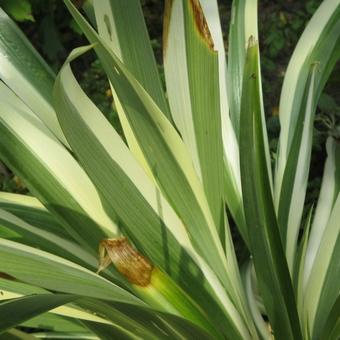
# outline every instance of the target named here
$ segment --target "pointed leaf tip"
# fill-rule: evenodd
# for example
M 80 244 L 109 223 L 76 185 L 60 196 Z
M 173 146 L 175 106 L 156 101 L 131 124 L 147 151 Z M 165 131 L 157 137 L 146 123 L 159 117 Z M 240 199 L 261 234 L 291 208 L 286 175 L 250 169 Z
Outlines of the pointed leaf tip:
M 252 35 L 251 35 L 248 40 L 248 48 L 250 48 L 255 47 L 258 43 L 258 42 L 254 36 Z

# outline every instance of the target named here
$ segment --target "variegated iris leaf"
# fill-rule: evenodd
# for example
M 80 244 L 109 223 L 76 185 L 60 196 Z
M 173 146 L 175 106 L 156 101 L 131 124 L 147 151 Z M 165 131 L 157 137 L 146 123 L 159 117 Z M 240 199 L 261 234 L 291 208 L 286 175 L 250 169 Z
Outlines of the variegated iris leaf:
M 327 141 L 327 155 L 319 198 L 303 220 L 313 137 L 313 121 L 318 99 L 340 53 L 340 0 L 324 0 L 311 19 L 297 45 L 287 69 L 281 94 L 280 113 L 281 133 L 274 172 L 270 160 L 262 90 L 256 0 L 233 0 L 227 52 L 224 43 L 217 0 L 165 0 L 163 42 L 165 88 L 161 81 L 139 0 L 87 0 L 82 5 L 88 21 L 70 0 L 63 1 L 90 44 L 72 50 L 56 76 L 4 10 L 0 11 L 0 158 L 25 182 L 30 194 L 26 196 L 0 192 L 0 337 L 4 339 L 225 339 L 238 340 L 249 339 L 310 340 L 339 338 L 340 178 L 340 142 L 331 136 Z M 72 63 L 94 49 L 107 75 L 124 135 L 120 135 L 81 88 L 72 70 Z M 246 263 L 238 263 L 232 233 L 237 229 L 250 255 Z

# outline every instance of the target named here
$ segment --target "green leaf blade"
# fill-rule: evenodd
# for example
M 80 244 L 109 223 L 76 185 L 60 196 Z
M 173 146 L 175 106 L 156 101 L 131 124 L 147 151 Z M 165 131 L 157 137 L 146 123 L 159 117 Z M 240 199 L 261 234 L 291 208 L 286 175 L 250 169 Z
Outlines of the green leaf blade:
M 339 265 L 340 247 L 340 226 L 339 222 L 340 214 L 340 195 L 339 193 L 325 230 L 322 237 L 319 247 L 304 294 L 304 322 L 308 325 L 310 334 L 314 335 L 318 334 L 324 326 L 333 305 L 339 295 L 340 269 Z
M 283 250 L 275 214 L 269 177 L 267 167 L 261 115 L 261 104 L 259 91 L 258 54 L 258 47 L 253 37 L 249 43 L 243 81 L 241 116 L 240 147 L 241 175 L 243 196 L 250 243 L 260 291 L 271 323 L 276 337 L 280 339 L 302 339 L 293 289 Z
M 288 209 L 284 207 L 289 200 L 284 204 L 286 187 L 293 187 L 292 181 L 295 180 L 294 176 L 288 179 L 287 171 L 291 173 L 298 170 L 297 165 L 290 170 L 286 170 L 291 165 L 288 159 L 293 157 L 296 139 L 301 139 L 304 129 L 301 129 L 303 114 L 301 114 L 306 108 L 306 93 L 310 84 L 310 68 L 313 63 L 319 63 L 315 78 L 313 101 L 305 116 L 308 121 L 312 120 L 322 90 L 332 70 L 340 55 L 340 6 L 338 0 L 325 0 L 319 7 L 308 24 L 295 49 L 287 69 L 281 93 L 279 113 L 281 127 L 275 175 L 274 196 L 276 211 L 282 216 L 290 214 L 289 227 L 284 222 L 280 228 L 287 228 L 283 231 L 283 239 L 295 247 L 296 230 L 300 227 L 305 191 L 306 174 L 297 179 L 294 184 L 295 188 L 299 188 L 299 192 L 295 193 L 292 199 L 300 203 L 298 207 L 295 203 Z M 301 160 L 307 154 L 312 142 L 310 137 L 305 143 L 305 151 L 301 155 Z M 299 165 L 300 169 L 309 167 L 309 158 L 305 157 L 304 163 Z M 292 266 L 292 254 L 289 255 L 289 265 Z M 295 250 L 288 250 L 291 254 Z M 290 234 L 288 239 L 287 232 Z
M 16 25 L 6 14 L 1 8 L 0 11 L 0 42 L 1 80 L 17 94 L 61 141 L 67 143 L 63 135 L 52 106 L 52 90 L 55 77 L 54 73 L 47 64 L 33 47 L 29 41 Z
M 143 302 L 127 291 L 94 273 L 76 264 L 54 255 L 16 242 L 0 239 L 0 253 L 2 260 L 0 263 L 0 271 L 5 273 L 22 281 L 40 287 L 52 290 L 75 295 L 84 296 L 125 303 L 146 306 Z
M 43 124 L 5 85 L 0 83 L 0 95 L 3 102 L 0 111 L 0 141 L 1 145 L 0 152 L 2 158 L 23 179 L 30 190 L 54 215 L 65 229 L 79 242 L 95 254 L 99 243 L 107 235 L 113 235 L 118 229 L 105 213 L 95 188 L 84 171 L 64 147 L 50 132 Z M 14 147 L 17 152 L 12 152 Z
M 58 77 L 55 89 L 56 107 L 64 131 L 78 158 L 97 187 L 108 213 L 118 219 L 123 230 L 133 241 L 139 250 L 149 258 L 152 262 L 170 275 L 192 297 L 199 301 L 205 309 L 212 310 L 219 307 L 208 294 L 216 299 L 215 293 L 211 292 L 207 281 L 202 277 L 202 284 L 194 287 L 190 284 L 200 272 L 193 260 L 197 261 L 191 244 L 180 220 L 174 213 L 162 195 L 143 171 L 119 136 L 89 99 L 85 95 L 76 81 L 67 62 Z M 69 61 L 90 48 L 86 47 L 74 51 L 70 57 Z M 215 316 L 220 320 L 224 312 Z M 73 102 L 72 98 L 78 98 L 77 102 Z M 110 186 L 105 184 L 110 181 Z
M 315 109 L 315 90 L 317 82 L 318 70 L 318 62 L 311 65 L 310 73 L 306 84 L 306 88 L 301 106 L 300 116 L 295 128 L 296 132 L 293 139 L 294 148 L 292 148 L 287 160 L 286 168 L 282 182 L 281 194 L 278 209 L 278 220 L 282 241 L 286 250 L 286 256 L 291 273 L 293 272 L 294 260 L 296 251 L 298 234 L 300 227 L 308 179 L 312 145 L 313 124 Z
M 206 261 L 211 264 L 215 263 L 212 267 L 225 285 L 230 286 L 226 271 L 226 263 L 223 250 L 215 227 L 203 189 L 192 166 L 186 150 L 178 134 L 153 101 L 141 86 L 120 62 L 116 56 L 108 50 L 106 46 L 70 3 L 69 1 L 65 1 L 71 13 L 80 25 L 90 41 L 96 43 L 95 48 L 104 66 L 122 104 L 125 108 L 130 124 L 160 188 L 181 219 L 188 230 L 195 249 L 200 252 Z
M 43 313 L 58 306 L 72 301 L 76 299 L 76 297 L 71 295 L 59 294 L 43 294 L 39 295 L 34 295 L 16 299 L 13 299 L 0 303 L 0 312 L 2 316 L 0 320 L 0 333 L 1 333 L 18 324 L 26 321 L 33 317 Z
M 111 0 L 94 1 L 94 7 L 99 35 L 120 59 L 124 64 L 150 95 L 160 108 L 165 115 L 170 119 L 170 114 L 168 105 L 160 79 L 154 55 L 152 49 L 140 2 L 137 0 L 133 0 L 124 2 Z

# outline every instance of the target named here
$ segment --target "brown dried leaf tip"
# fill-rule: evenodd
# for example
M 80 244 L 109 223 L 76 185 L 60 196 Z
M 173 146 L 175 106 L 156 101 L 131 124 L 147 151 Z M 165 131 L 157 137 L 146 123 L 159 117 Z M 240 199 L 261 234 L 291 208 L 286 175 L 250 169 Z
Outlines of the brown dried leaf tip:
M 153 269 L 153 265 L 143 256 L 136 251 L 125 237 L 113 239 L 108 239 L 101 241 L 99 248 L 99 254 L 100 260 L 98 272 L 104 269 L 112 263 L 113 263 L 118 271 L 131 283 L 143 287 L 147 286 L 150 282 Z
M 202 8 L 200 4 L 199 0 L 190 0 L 189 2 L 193 11 L 194 18 L 196 25 L 197 28 L 200 34 L 211 50 L 215 49 L 214 48 L 214 45 L 212 37 L 206 20 L 204 16 Z
M 165 0 L 164 10 L 163 21 L 163 56 L 165 56 L 167 48 L 168 38 L 169 32 L 170 20 L 173 2 L 173 0 Z

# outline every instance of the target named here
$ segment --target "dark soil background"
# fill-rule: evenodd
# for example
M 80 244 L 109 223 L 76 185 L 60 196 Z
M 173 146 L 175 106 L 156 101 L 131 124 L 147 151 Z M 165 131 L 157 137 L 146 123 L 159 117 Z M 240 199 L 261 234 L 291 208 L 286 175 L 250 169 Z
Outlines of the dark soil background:
M 277 1 L 259 0 L 259 26 L 264 98 L 271 149 L 274 155 L 279 132 L 278 109 L 280 91 L 287 64 L 297 42 L 309 19 L 320 4 L 322 0 L 311 0 L 307 1 L 291 0 Z M 61 0 L 0 0 L 0 4 L 18 24 L 33 44 L 57 73 L 71 49 L 87 43 L 76 24 L 68 13 Z M 314 202 L 318 194 L 325 156 L 325 140 L 329 134 L 340 136 L 338 124 L 340 112 L 339 95 L 340 76 L 339 63 L 333 72 L 321 98 L 315 121 L 315 132 L 312 162 L 307 199 L 308 205 Z M 99 107 L 118 130 L 120 129 L 118 118 L 111 106 L 111 95 L 107 81 L 101 67 L 94 54 L 88 54 L 75 65 L 75 71 L 85 91 Z M 161 75 L 163 77 L 162 62 L 162 19 L 164 0 L 141 0 L 143 9 Z M 13 174 L 0 160 L 0 190 L 14 192 L 26 193 L 27 189 L 18 177 Z M 231 0 L 219 1 L 221 18 L 226 44 L 228 34 L 227 30 L 229 24 Z M 80 5 L 84 1 L 79 0 L 74 2 Z

